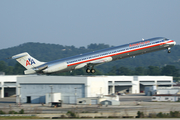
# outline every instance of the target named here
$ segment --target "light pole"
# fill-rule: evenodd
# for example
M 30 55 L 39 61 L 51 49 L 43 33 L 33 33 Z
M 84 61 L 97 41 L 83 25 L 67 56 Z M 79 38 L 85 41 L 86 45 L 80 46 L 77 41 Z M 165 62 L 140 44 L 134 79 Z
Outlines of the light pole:
M 75 104 L 77 104 L 77 100 L 76 97 L 77 93 L 76 92 L 77 88 L 73 88 L 75 89 Z
M 53 99 L 52 101 L 53 88 L 53 85 L 49 85 L 49 86 L 51 89 L 51 106 L 52 104 Z
M 22 86 L 18 85 L 18 94 L 19 92 L 18 96 L 19 100 L 19 105 L 21 105 L 21 87 Z

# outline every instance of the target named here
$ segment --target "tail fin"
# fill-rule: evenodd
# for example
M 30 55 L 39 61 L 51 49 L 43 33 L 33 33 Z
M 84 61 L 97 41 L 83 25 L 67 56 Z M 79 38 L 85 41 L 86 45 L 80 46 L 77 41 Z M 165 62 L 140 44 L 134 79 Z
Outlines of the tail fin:
M 22 53 L 12 56 L 12 59 L 16 59 L 16 61 L 17 61 L 27 69 L 30 69 L 36 67 L 45 63 L 46 62 L 41 62 L 32 57 L 26 52 L 25 52 L 23 53 Z

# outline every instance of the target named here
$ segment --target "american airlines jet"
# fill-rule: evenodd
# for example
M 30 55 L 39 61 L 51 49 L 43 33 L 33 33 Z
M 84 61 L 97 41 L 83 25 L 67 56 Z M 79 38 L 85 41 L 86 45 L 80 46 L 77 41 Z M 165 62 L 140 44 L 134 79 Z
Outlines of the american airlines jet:
M 90 52 L 91 53 L 82 54 L 70 57 L 57 60 L 48 62 L 41 62 L 32 57 L 26 52 L 12 56 L 12 59 L 16 59 L 20 64 L 24 66 L 27 70 L 24 71 L 25 74 L 46 74 L 58 72 L 73 71 L 71 70 L 79 69 L 84 67 L 88 68 L 86 70 L 87 73 L 95 73 L 95 71 L 94 66 L 102 64 L 108 62 L 116 60 L 125 58 L 139 55 L 155 51 L 166 49 L 168 50 L 168 53 L 170 53 L 170 48 L 176 44 L 177 43 L 173 40 L 168 39 L 163 37 L 156 37 L 158 38 L 153 38 L 135 42 L 127 44 L 109 48 L 101 50 Z

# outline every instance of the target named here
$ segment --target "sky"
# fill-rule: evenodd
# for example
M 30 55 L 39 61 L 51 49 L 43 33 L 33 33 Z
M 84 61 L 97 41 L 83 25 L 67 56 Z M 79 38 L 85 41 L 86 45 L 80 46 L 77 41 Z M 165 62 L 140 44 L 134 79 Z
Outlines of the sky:
M 177 44 L 180 44 L 180 0 L 0 0 L 0 49 L 3 49 L 20 45 L 21 44 L 29 42 L 57 44 L 69 46 L 73 45 L 76 47 L 86 46 L 92 43 L 101 43 L 115 46 L 137 41 L 150 38 L 157 37 L 165 37 L 176 41 Z

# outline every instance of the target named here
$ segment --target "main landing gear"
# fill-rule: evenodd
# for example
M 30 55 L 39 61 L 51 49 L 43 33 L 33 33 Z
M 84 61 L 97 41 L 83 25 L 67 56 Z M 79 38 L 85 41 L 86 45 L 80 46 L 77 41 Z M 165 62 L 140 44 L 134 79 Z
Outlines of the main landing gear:
M 86 72 L 89 73 L 95 73 L 96 72 L 95 69 L 86 69 Z
M 89 68 L 89 66 L 86 70 L 87 73 L 95 73 L 96 72 L 94 68 L 93 70 L 93 66 L 90 70 Z
M 170 46 L 168 49 L 168 53 L 171 53 L 170 48 L 171 50 Z

